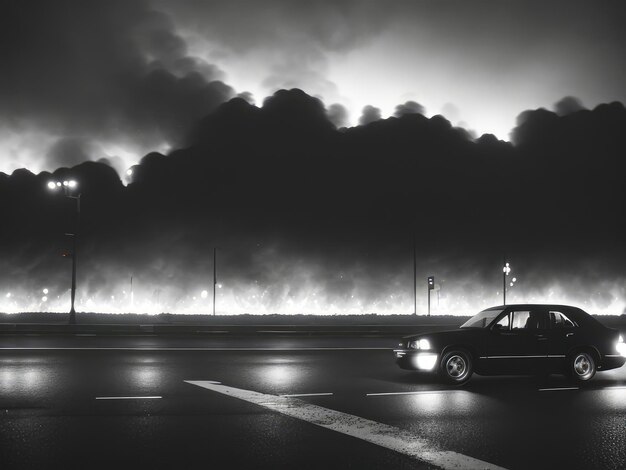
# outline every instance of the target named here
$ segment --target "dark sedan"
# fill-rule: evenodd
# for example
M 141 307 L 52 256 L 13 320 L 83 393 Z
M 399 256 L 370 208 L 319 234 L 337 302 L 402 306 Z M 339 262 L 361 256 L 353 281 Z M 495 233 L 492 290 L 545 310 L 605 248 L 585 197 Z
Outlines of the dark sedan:
M 527 304 L 492 307 L 479 313 L 455 330 L 422 334 L 405 337 L 394 352 L 397 364 L 404 369 L 437 372 L 447 383 L 464 384 L 474 372 L 481 375 L 564 373 L 576 381 L 582 382 L 590 380 L 596 372 L 621 367 L 626 361 L 626 344 L 617 330 L 608 328 L 579 308 L 561 305 L 538 305 Z

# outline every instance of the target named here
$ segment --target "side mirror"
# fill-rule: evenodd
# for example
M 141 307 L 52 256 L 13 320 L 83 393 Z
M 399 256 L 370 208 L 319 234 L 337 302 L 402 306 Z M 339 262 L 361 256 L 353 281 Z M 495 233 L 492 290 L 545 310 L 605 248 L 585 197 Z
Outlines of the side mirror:
M 493 330 L 495 332 L 499 332 L 503 329 L 503 325 L 496 323 L 493 327 L 492 331 Z

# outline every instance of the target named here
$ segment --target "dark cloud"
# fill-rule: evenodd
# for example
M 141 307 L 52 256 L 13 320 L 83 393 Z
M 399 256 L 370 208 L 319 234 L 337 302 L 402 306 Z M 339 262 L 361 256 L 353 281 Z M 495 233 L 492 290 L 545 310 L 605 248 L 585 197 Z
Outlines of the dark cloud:
M 207 311 L 209 303 L 201 301 L 200 292 L 211 284 L 212 248 L 218 246 L 222 305 L 237 311 L 307 313 L 312 310 L 330 313 L 412 311 L 412 242 L 415 233 L 420 279 L 433 273 L 442 284 L 442 307 L 455 311 L 499 303 L 502 256 L 506 253 L 520 281 L 510 298 L 528 302 L 564 299 L 597 309 L 622 308 L 625 301 L 623 223 L 626 194 L 623 186 L 626 110 L 617 102 L 563 116 L 544 110 L 523 112 L 515 132 L 516 146 L 487 135 L 475 140 L 441 116 L 408 114 L 338 131 L 321 101 L 299 90 L 281 90 L 257 107 L 240 98 L 230 100 L 202 119 L 190 134 L 189 146 L 166 155 L 151 152 L 135 166 L 127 188 L 107 165 L 90 163 L 37 175 L 24 170 L 0 177 L 0 210 L 4 222 L 0 231 L 0 284 L 22 298 L 22 305 L 37 305 L 37 290 L 45 285 L 66 300 L 69 263 L 58 254 L 68 247 L 63 235 L 71 225 L 72 201 L 48 193 L 45 184 L 52 178 L 71 176 L 80 181 L 83 202 L 80 277 L 80 310 L 96 304 L 129 309 L 128 288 L 130 275 L 134 276 L 137 302 L 146 308 L 182 311 Z
M 242 99 L 249 103 L 250 104 L 254 105 L 255 103 L 255 99 L 252 93 L 248 92 L 242 92 L 238 94 L 237 97 Z
M 575 97 L 569 96 L 562 99 L 555 103 L 554 107 L 556 114 L 560 116 L 564 116 L 570 114 L 586 109 L 583 105 L 580 99 Z
M 327 116 L 330 122 L 337 128 L 346 127 L 349 123 L 349 114 L 346 108 L 340 104 L 336 103 L 329 106 L 327 112 Z
M 420 104 L 414 101 L 408 101 L 403 104 L 397 105 L 395 109 L 394 116 L 399 117 L 408 114 L 425 114 L 425 108 Z
M 366 125 L 372 122 L 377 121 L 381 119 L 381 110 L 378 108 L 371 105 L 367 105 L 363 108 L 361 117 L 359 119 L 359 125 Z
M 81 141 L 83 156 L 94 160 L 100 155 L 85 154 L 89 146 L 101 144 L 105 147 L 125 148 L 131 152 L 161 144 L 180 145 L 185 132 L 193 122 L 233 95 L 232 89 L 220 81 L 221 74 L 216 67 L 198 58 L 188 56 L 186 43 L 176 32 L 171 21 L 165 14 L 153 11 L 147 3 L 140 0 L 86 1 L 62 0 L 54 3 L 27 1 L 3 4 L 0 32 L 0 60 L 3 72 L 0 76 L 0 125 L 3 130 L 17 135 L 27 132 L 57 140 Z M 59 163 L 57 150 L 51 149 L 48 153 L 53 159 L 44 166 L 50 168 Z M 79 154 L 75 144 L 70 156 L 60 157 L 70 161 Z

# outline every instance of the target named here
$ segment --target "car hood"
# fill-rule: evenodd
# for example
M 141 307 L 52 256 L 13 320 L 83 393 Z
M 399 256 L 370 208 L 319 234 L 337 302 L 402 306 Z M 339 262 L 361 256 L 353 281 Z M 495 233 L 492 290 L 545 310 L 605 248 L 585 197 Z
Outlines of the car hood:
M 424 338 L 428 339 L 434 343 L 437 344 L 461 341 L 466 340 L 471 341 L 484 335 L 487 329 L 483 328 L 456 328 L 458 329 L 422 333 L 401 337 L 404 344 L 411 341 Z

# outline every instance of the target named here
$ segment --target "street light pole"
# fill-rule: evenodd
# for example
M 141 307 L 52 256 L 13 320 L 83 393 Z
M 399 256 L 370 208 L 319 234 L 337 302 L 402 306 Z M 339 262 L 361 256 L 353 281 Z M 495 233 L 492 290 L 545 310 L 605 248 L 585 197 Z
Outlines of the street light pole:
M 72 259 L 71 290 L 70 299 L 71 297 L 71 304 L 69 314 L 69 324 L 76 324 L 75 298 L 76 290 L 77 256 L 78 237 L 80 222 L 80 214 L 81 210 L 80 205 L 80 192 L 77 196 L 73 196 L 71 192 L 77 186 L 77 182 L 73 180 L 64 180 L 63 182 L 57 181 L 50 181 L 48 184 L 48 188 L 52 190 L 63 189 L 65 197 L 76 201 L 76 208 L 74 229 L 74 233 L 66 233 L 66 236 L 72 236 L 72 251 L 71 255 Z
M 414 315 L 417 315 L 417 281 L 416 270 L 417 266 L 416 255 L 416 236 L 414 231 L 413 236 L 413 270 L 414 304 Z
M 213 255 L 213 316 L 215 316 L 216 312 L 216 291 L 217 281 L 216 272 L 217 274 L 216 265 L 216 249 L 214 246 Z
M 509 274 L 511 271 L 510 263 L 506 262 L 506 258 L 505 256 L 503 263 L 503 305 L 506 305 L 506 285 L 507 283 L 506 278 Z

